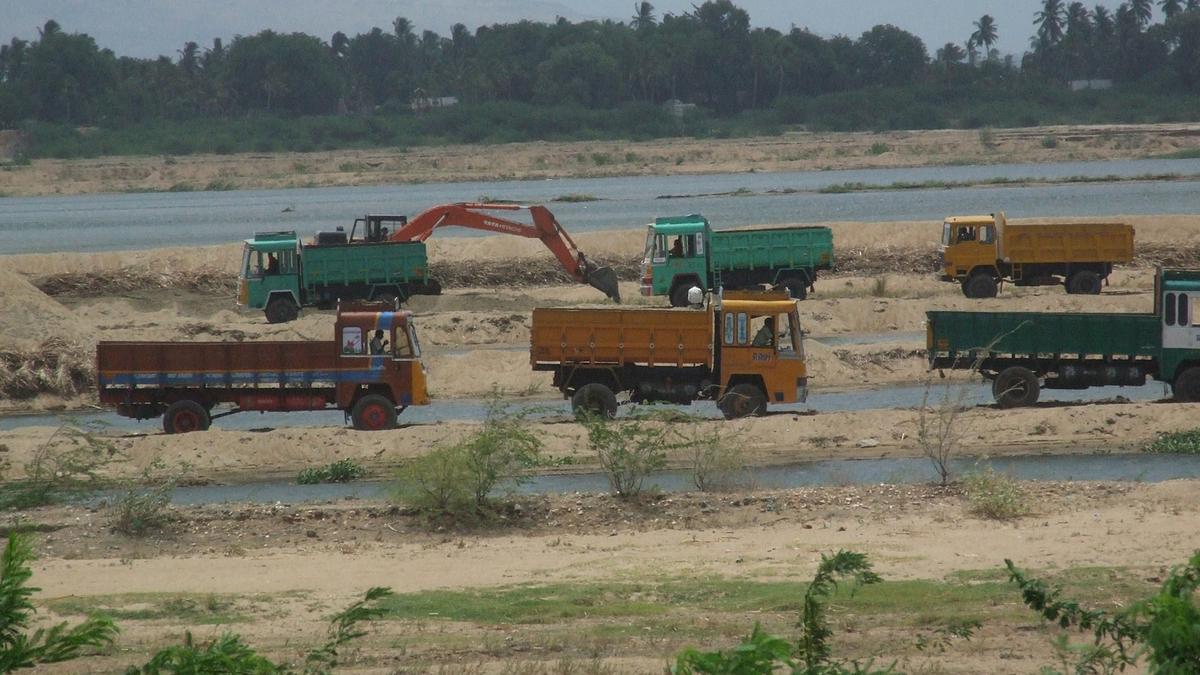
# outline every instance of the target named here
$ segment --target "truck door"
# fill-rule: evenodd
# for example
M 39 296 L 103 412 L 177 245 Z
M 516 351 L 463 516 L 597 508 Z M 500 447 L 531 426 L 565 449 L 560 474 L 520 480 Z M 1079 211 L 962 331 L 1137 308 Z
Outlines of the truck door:
M 696 231 L 665 234 L 660 232 L 655 235 L 652 263 L 653 267 L 653 285 L 656 296 L 669 294 L 678 279 L 694 278 L 700 286 L 707 290 L 708 276 L 706 250 L 703 230 L 697 229 Z
M 1161 300 L 1163 328 L 1162 333 L 1162 348 L 1167 349 L 1200 349 L 1200 319 L 1195 315 L 1193 298 L 1200 297 L 1200 292 L 1192 291 L 1180 288 L 1172 288 L 1171 284 L 1167 283 Z
M 396 393 L 398 402 L 404 405 L 423 405 L 429 403 L 424 368 L 420 358 L 420 348 L 415 328 L 410 319 L 396 324 L 392 329 L 391 350 L 393 375 L 393 388 Z
M 740 382 L 751 382 L 760 387 L 768 403 L 791 403 L 804 399 L 807 385 L 802 338 L 793 302 L 773 303 L 750 303 L 728 302 L 722 318 L 721 383 L 726 389 Z M 794 309 L 785 313 L 779 312 L 779 307 L 753 309 L 754 305 L 783 305 Z

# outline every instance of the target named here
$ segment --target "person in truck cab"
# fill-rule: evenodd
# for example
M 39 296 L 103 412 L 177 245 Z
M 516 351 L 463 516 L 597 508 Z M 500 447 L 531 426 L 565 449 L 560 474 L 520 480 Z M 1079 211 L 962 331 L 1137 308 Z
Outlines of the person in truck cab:
M 268 254 L 267 264 L 265 272 L 268 275 L 277 275 L 279 272 L 279 260 L 275 254 Z
M 670 257 L 683 257 L 684 251 L 683 237 L 680 236 L 675 239 L 670 252 Z
M 384 331 L 380 329 L 375 331 L 374 335 L 369 343 L 371 355 L 383 355 L 387 346 L 389 341 L 384 338 Z
M 767 317 L 753 339 L 752 346 L 757 347 L 769 347 L 773 346 L 775 337 L 775 321 L 774 317 Z

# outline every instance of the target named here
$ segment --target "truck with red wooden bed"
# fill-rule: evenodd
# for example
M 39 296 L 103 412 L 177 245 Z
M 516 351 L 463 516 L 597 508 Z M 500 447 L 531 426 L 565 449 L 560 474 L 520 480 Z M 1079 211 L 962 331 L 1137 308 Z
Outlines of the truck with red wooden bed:
M 139 420 L 161 417 L 165 433 L 181 433 L 208 429 L 212 419 L 244 411 L 309 411 L 335 409 L 344 411 L 357 430 L 378 430 L 395 428 L 398 414 L 409 406 L 430 403 L 417 335 L 410 311 L 396 311 L 393 303 L 361 303 L 339 305 L 332 341 L 169 342 L 99 342 L 96 354 L 97 386 L 101 403 L 116 407 L 117 414 Z M 231 410 L 213 412 L 221 404 L 233 405 Z

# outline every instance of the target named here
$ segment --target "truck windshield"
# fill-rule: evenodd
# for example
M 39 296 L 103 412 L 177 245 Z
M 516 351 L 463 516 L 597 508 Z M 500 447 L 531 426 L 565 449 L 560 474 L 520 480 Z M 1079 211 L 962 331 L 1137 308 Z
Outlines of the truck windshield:
M 413 324 L 409 323 L 406 328 L 411 345 L 412 353 L 413 358 L 419 358 L 421 355 L 421 351 L 415 327 Z
M 792 313 L 787 315 L 780 315 L 780 325 L 783 331 L 780 337 L 779 348 L 781 357 L 792 358 L 804 358 L 803 335 L 797 314 Z
M 647 237 L 645 242 L 643 264 L 650 264 L 654 253 L 655 232 L 653 227 L 648 228 Z
M 943 222 L 942 244 L 948 246 L 953 243 L 952 240 L 953 229 L 951 223 L 947 222 Z
M 241 272 L 242 278 L 249 278 L 252 276 L 250 266 L 252 249 L 249 244 L 244 244 Z

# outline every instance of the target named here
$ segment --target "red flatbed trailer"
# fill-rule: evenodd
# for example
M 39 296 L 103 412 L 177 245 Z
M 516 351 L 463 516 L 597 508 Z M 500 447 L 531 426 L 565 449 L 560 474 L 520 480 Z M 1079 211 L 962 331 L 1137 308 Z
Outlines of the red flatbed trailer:
M 385 303 L 359 303 L 339 306 L 333 341 L 212 342 L 99 342 L 96 355 L 97 386 L 101 403 L 115 407 L 119 415 L 139 419 L 161 417 L 167 434 L 206 430 L 213 418 L 244 411 L 309 411 L 335 408 L 347 412 L 357 430 L 394 429 L 398 412 L 410 405 L 429 404 L 418 339 L 409 311 L 396 311 Z M 371 340 L 378 330 L 388 342 L 382 353 L 372 353 Z M 221 403 L 234 405 L 234 410 L 213 415 L 212 408 Z

